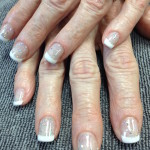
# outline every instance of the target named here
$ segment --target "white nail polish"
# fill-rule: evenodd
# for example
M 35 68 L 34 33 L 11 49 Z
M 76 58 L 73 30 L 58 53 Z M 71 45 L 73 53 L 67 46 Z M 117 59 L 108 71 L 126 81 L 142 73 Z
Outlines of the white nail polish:
M 22 42 L 17 42 L 19 43 L 15 44 L 13 48 L 10 52 L 10 56 L 14 61 L 18 62 L 22 62 L 25 58 L 28 52 L 28 49 L 26 45 Z
M 46 52 L 44 56 L 47 61 L 53 64 L 56 64 L 57 62 L 64 52 L 64 50 L 62 46 L 58 43 L 54 43 L 50 49 Z
M 86 132 L 85 133 L 81 133 L 78 138 L 78 150 L 99 150 L 97 142 L 95 137 L 92 133 Z
M 108 36 L 104 41 L 104 45 L 105 45 L 109 48 L 111 49 L 115 47 L 115 46 L 119 40 L 119 34 L 117 32 L 113 32 L 108 35 Z
M 129 143 L 127 144 L 134 143 L 135 143 L 139 141 L 140 139 L 139 131 L 138 128 L 138 124 L 136 120 L 136 119 L 133 118 L 133 117 L 129 117 L 127 118 L 123 121 L 121 125 L 121 129 L 122 135 L 121 134 L 122 142 L 125 143 Z
M 42 119 L 40 123 L 38 137 L 38 141 L 43 142 L 50 142 L 54 141 L 55 133 L 55 123 L 53 118 L 51 117 L 46 117 Z
M 14 31 L 11 25 L 10 24 L 6 24 L 1 28 L 0 33 L 0 40 L 4 42 L 7 42 L 13 37 Z
M 15 106 L 19 106 L 23 104 L 24 90 L 25 89 L 18 89 L 18 91 L 17 89 L 15 93 L 13 105 Z

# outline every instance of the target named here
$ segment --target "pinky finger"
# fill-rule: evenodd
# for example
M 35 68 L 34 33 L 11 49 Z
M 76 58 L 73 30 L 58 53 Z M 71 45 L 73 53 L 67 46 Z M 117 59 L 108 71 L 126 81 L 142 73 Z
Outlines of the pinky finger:
M 18 69 L 15 77 L 14 88 L 14 100 L 13 105 L 16 106 L 24 105 L 28 103 L 31 99 L 34 93 L 35 87 L 35 75 L 39 62 L 39 50 L 32 58 L 18 65 Z

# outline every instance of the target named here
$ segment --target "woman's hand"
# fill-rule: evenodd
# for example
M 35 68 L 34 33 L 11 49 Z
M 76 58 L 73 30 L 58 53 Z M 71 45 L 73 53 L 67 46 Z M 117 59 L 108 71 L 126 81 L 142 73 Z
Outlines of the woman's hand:
M 64 57 L 66 57 L 76 49 L 83 41 L 104 15 L 105 15 L 112 4 L 112 0 L 81 0 L 27 0 L 19 0 L 17 4 L 14 7 L 8 14 L 4 21 L 2 28 L 1 39 L 6 41 L 9 39 L 17 38 L 12 51 L 10 53 L 11 58 L 19 62 L 27 59 L 31 57 L 37 50 L 41 45 L 46 38 L 49 33 L 69 14 L 75 9 L 78 9 L 70 21 L 62 30 L 58 35 L 59 39 L 57 40 L 55 39 L 53 43 L 46 48 L 50 50 L 52 45 L 54 52 L 53 52 L 55 59 L 51 57 L 51 63 L 56 63 L 56 59 L 60 59 L 61 55 L 65 54 Z M 60 53 L 56 52 L 59 43 Z M 57 42 L 58 44 L 53 44 Z
M 17 38 L 13 48 L 10 53 L 11 58 L 18 62 L 29 59 L 39 48 L 48 35 L 62 20 L 76 9 L 76 12 L 70 20 L 51 42 L 47 47 L 45 57 L 49 62 L 54 64 L 63 60 L 71 54 L 74 50 L 78 48 L 92 30 L 98 23 L 108 12 L 112 6 L 113 0 L 50 0 L 20 0 L 8 14 L 3 23 L 0 38 L 5 41 L 18 37 Z M 149 0 L 126 0 L 119 15 L 112 21 L 105 31 L 103 37 L 103 43 L 110 48 L 112 48 L 126 40 L 135 25 L 141 17 L 147 5 Z M 124 2 L 121 0 L 117 0 L 114 2 Z
M 72 136 L 73 148 L 81 150 L 84 149 L 100 149 L 102 142 L 102 135 L 103 131 L 102 122 L 102 118 L 100 108 L 100 73 L 97 64 L 95 49 L 95 40 L 96 28 L 73 54 L 71 58 L 70 73 L 70 79 L 72 95 L 73 105 L 72 130 Z M 142 107 L 140 99 L 139 84 L 139 74 L 137 62 L 133 54 L 130 38 L 128 38 L 124 43 L 117 47 L 112 51 L 106 47 L 104 47 L 102 52 L 104 59 L 104 65 L 107 77 L 110 97 L 110 112 L 111 122 L 115 133 L 119 140 L 125 143 L 134 143 L 139 141 L 142 122 Z M 55 65 L 49 64 L 43 56 L 40 64 L 39 71 L 39 87 L 36 108 L 36 119 L 35 126 L 39 141 L 48 142 L 53 141 L 57 136 L 60 130 L 61 114 L 61 95 L 65 70 L 64 63 L 58 63 Z M 35 84 L 35 74 L 39 60 L 39 51 L 32 58 L 20 64 L 16 75 L 14 92 L 15 94 L 14 105 L 24 105 L 28 103 L 33 95 Z M 104 18 L 105 24 L 101 21 L 100 32 L 102 34 L 107 25 L 118 13 L 117 1 L 111 9 L 109 14 Z M 49 36 L 46 43 L 46 47 L 48 46 L 60 30 L 58 27 Z M 110 14 L 115 11 L 114 15 L 110 15 Z

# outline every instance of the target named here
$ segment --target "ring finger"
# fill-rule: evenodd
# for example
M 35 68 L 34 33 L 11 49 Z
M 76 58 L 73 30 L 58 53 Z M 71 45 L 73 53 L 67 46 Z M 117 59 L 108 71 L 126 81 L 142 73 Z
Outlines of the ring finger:
M 59 132 L 60 128 L 61 120 L 61 95 L 63 82 L 64 76 L 64 63 L 59 63 L 55 65 L 53 65 L 49 63 L 43 58 L 41 61 L 39 69 L 39 86 L 37 100 L 36 105 L 35 122 L 35 126 L 36 132 L 38 136 L 38 141 L 43 142 L 50 142 L 54 140 L 57 136 Z M 47 43 L 49 43 L 56 34 L 58 30 L 57 28 L 48 38 Z

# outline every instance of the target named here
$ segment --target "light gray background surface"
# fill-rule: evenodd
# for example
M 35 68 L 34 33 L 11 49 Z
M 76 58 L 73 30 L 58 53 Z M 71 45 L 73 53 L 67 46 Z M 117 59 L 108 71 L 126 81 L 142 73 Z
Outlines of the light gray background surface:
M 35 105 L 37 93 L 38 83 L 38 78 L 37 76 L 36 92 L 31 103 L 24 107 L 16 108 L 12 106 L 13 98 L 13 89 L 14 77 L 17 68 L 17 64 L 9 58 L 9 52 L 13 45 L 13 41 L 8 43 L 4 43 L 0 42 L 0 150 L 72 150 L 71 139 L 71 123 L 72 111 L 71 92 L 69 82 L 68 73 L 65 79 L 64 84 L 62 99 L 62 121 L 60 133 L 57 140 L 52 143 L 38 143 L 36 137 L 34 127 L 35 115 Z M 109 98 L 106 81 L 106 78 L 102 62 L 102 58 L 99 51 L 98 56 L 98 64 L 99 64 L 102 76 L 101 99 L 101 107 L 103 116 L 104 128 L 103 142 L 102 146 L 102 150 L 150 150 L 150 41 L 146 40 L 134 32 L 132 35 L 132 39 L 135 55 L 139 64 L 140 72 L 140 87 L 141 97 L 144 109 L 144 116 L 143 127 L 141 135 L 141 140 L 138 144 L 128 145 L 123 144 L 117 140 L 112 130 L 110 121 L 109 116 Z M 17 0 L 0 0 L 0 26 L 3 20 L 7 13 L 15 3 Z

